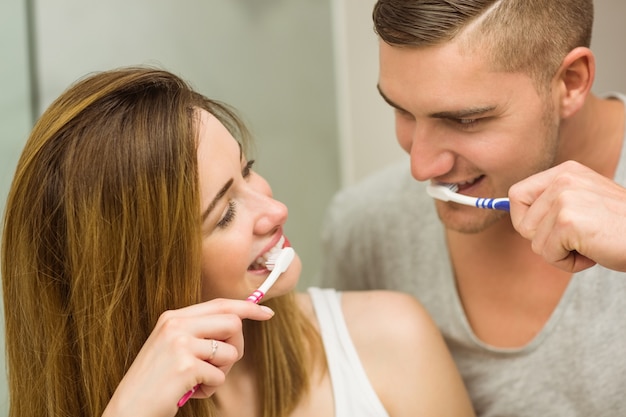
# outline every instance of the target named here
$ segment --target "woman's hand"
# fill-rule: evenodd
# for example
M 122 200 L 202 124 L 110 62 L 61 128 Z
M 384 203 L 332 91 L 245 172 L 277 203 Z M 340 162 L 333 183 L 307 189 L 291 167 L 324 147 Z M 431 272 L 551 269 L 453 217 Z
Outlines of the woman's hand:
M 614 270 L 626 271 L 626 189 L 596 172 L 576 162 L 568 161 L 550 169 L 532 176 L 511 187 L 509 191 L 511 217 L 515 228 L 520 234 L 531 241 L 533 250 L 553 265 L 570 272 L 578 272 L 597 263 Z
M 180 309 L 166 312 L 161 315 L 155 327 L 117 388 L 106 409 L 103 416 L 174 416 L 178 408 L 177 404 L 183 395 L 200 383 L 199 389 L 193 394 L 192 398 L 205 398 L 211 396 L 224 381 L 226 375 L 235 362 L 244 355 L 244 343 L 242 331 L 242 319 L 269 320 L 274 314 L 269 308 L 245 301 L 220 299 L 210 301 Z

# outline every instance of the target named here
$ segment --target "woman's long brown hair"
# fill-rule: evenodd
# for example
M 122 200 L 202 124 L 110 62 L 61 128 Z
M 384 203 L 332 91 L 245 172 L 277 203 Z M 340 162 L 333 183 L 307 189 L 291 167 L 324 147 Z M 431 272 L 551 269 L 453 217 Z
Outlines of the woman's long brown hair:
M 150 68 L 125 68 L 91 75 L 68 89 L 45 112 L 35 126 L 22 152 L 7 201 L 2 246 L 2 267 L 11 417 L 52 416 L 99 416 L 163 311 L 200 303 L 200 204 L 198 195 L 196 109 L 203 108 L 217 117 L 239 139 L 248 133 L 230 108 L 194 92 L 184 81 L 169 72 Z M 319 337 L 295 305 L 292 295 L 269 301 L 277 315 L 267 323 L 245 322 L 246 354 L 254 355 L 258 366 L 259 403 L 265 417 L 287 416 L 309 387 L 311 356 L 320 347 Z M 213 400 L 191 401 L 178 412 L 182 416 L 214 416 Z

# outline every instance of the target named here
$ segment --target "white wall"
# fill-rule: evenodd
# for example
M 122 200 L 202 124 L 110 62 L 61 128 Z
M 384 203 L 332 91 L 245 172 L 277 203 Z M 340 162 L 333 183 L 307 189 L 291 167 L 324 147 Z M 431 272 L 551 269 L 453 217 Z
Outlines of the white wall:
M 623 43 L 626 38 L 626 3 L 622 0 L 595 0 L 595 18 L 591 49 L 595 52 L 597 63 L 597 71 L 594 92 L 599 93 L 611 91 L 618 91 L 626 93 L 626 50 Z
M 341 168 L 342 185 L 349 185 L 391 162 L 405 157 L 404 153 L 396 143 L 393 125 L 393 113 L 390 108 L 381 98 L 376 88 L 378 76 L 378 39 L 374 32 L 371 15 L 375 0 L 333 0 L 333 5 L 335 32 L 335 63 L 337 82 L 337 105 L 339 120 Z

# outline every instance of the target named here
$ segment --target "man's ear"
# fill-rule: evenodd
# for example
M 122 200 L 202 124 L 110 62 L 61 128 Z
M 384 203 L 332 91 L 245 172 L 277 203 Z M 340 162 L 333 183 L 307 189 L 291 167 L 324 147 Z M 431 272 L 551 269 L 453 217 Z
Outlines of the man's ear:
M 583 105 L 587 96 L 591 90 L 595 75 L 595 57 L 590 49 L 585 47 L 577 47 L 568 53 L 563 60 L 561 65 L 554 78 L 560 92 L 560 114 L 561 118 L 567 118 L 576 113 Z

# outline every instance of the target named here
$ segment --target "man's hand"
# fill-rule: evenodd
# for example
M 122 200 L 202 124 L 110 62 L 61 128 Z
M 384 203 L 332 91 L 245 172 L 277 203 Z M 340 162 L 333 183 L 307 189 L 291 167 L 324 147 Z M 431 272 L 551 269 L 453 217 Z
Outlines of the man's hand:
M 566 271 L 577 272 L 592 266 L 596 263 L 617 271 L 626 271 L 626 189 L 613 181 L 576 162 L 568 161 L 550 169 L 532 176 L 514 185 L 509 191 L 511 219 L 516 230 L 523 236 L 531 241 L 533 250 L 552 264 Z

